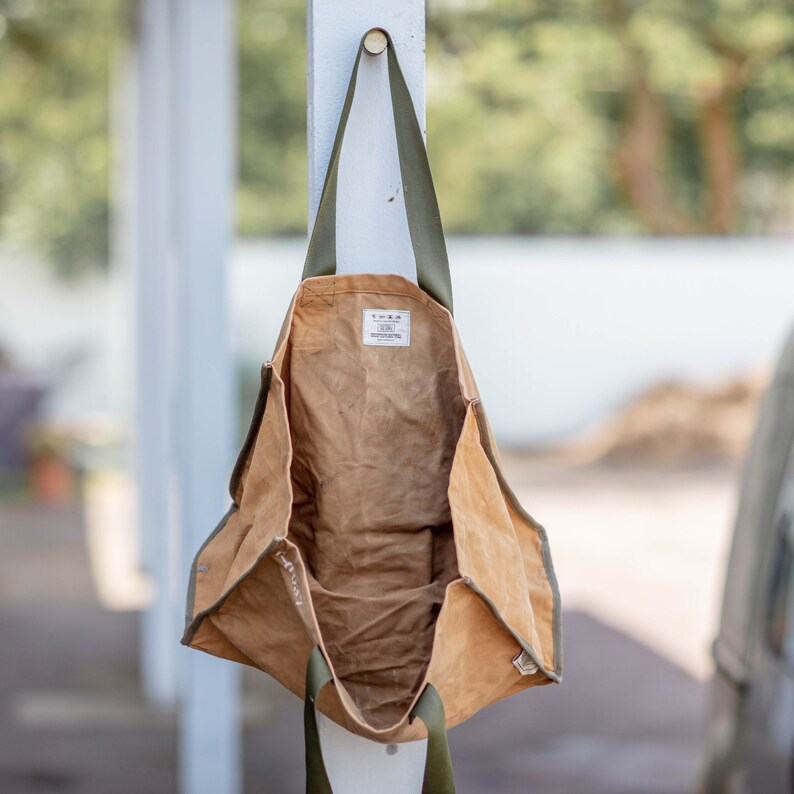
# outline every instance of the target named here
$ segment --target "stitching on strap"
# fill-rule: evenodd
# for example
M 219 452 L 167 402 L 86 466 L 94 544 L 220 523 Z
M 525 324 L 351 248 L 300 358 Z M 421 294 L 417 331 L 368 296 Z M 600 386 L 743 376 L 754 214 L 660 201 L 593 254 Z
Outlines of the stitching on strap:
M 434 319 L 443 325 L 446 325 L 446 316 L 438 309 L 433 300 L 428 299 L 426 303 L 427 307 Z
M 304 283 L 301 298 L 300 307 L 307 307 L 312 305 L 316 308 L 321 307 L 333 307 L 334 303 L 335 289 L 335 281 L 317 284 L 315 289 Z

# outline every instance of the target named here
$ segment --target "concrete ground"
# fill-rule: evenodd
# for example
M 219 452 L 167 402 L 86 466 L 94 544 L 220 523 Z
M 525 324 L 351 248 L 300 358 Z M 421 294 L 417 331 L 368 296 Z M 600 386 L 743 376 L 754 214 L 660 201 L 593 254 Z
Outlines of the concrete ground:
M 708 659 L 733 502 L 734 473 L 723 469 L 667 472 L 579 469 L 508 455 L 507 474 L 527 509 L 547 526 L 565 602 L 565 683 L 532 690 L 493 706 L 450 733 L 460 794 L 514 794 L 537 791 L 546 794 L 675 794 L 692 791 L 703 725 Z M 106 610 L 98 597 L 89 560 L 82 510 L 77 505 L 55 509 L 20 502 L 0 504 L 0 697 L 0 793 L 77 792 L 81 794 L 156 794 L 176 791 L 176 736 L 174 715 L 148 709 L 137 690 L 137 619 L 135 613 Z M 262 674 L 246 670 L 245 784 L 247 792 L 289 794 L 303 791 L 303 749 L 301 703 Z

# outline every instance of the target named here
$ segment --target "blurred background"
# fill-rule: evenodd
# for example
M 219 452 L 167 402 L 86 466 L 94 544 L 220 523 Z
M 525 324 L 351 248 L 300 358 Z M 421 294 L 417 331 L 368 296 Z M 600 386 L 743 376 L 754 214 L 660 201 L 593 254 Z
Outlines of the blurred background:
M 786 2 L 627 0 L 514 3 L 506 0 L 427 0 L 427 141 L 450 250 L 458 324 L 514 486 L 525 507 L 548 528 L 566 611 L 566 681 L 500 703 L 450 734 L 460 786 L 463 792 L 682 792 L 694 790 L 707 728 L 707 691 L 737 494 L 737 475 L 772 368 L 794 319 L 794 18 Z M 177 720 L 171 708 L 149 704 L 140 689 L 140 613 L 153 597 L 135 517 L 135 348 L 128 216 L 134 131 L 129 109 L 138 14 L 133 0 L 0 0 L 0 545 L 0 792 L 165 792 L 176 791 Z M 306 254 L 306 9 L 303 0 L 237 0 L 237 230 L 228 273 L 240 439 L 252 413 L 262 361 L 268 359 Z M 289 792 L 302 762 L 300 703 L 262 675 L 245 671 L 245 790 Z

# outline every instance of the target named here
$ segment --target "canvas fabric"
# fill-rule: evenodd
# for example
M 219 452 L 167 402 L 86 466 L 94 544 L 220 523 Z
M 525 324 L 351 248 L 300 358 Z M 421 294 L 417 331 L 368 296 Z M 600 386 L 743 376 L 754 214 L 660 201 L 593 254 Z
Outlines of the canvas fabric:
M 373 740 L 392 743 L 425 738 L 430 725 L 452 727 L 489 704 L 527 688 L 559 681 L 562 669 L 560 603 L 545 530 L 523 509 L 505 480 L 492 434 L 453 320 L 446 251 L 439 265 L 440 221 L 411 226 L 420 284 L 396 275 L 336 274 L 334 241 L 318 244 L 316 239 L 335 227 L 335 172 L 356 75 L 355 67 L 311 246 L 327 259 L 307 257 L 307 272 L 288 309 L 272 360 L 265 364 L 253 419 L 231 479 L 232 506 L 197 554 L 190 578 L 184 644 L 265 671 L 307 702 L 307 748 L 316 741 L 314 706 L 342 727 Z M 421 134 L 389 39 L 389 66 L 406 200 L 424 194 L 424 214 L 438 212 Z M 366 344 L 366 312 L 410 315 L 409 344 Z

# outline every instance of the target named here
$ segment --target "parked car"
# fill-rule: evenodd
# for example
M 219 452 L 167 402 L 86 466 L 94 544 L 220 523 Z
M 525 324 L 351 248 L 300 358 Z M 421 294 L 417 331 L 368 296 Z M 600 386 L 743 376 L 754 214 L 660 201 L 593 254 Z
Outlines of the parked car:
M 716 668 L 711 687 L 711 700 L 701 788 L 702 794 L 792 794 L 794 788 L 794 520 L 794 332 L 788 340 L 765 398 L 744 470 L 732 546 L 727 570 L 719 631 L 713 649 Z

